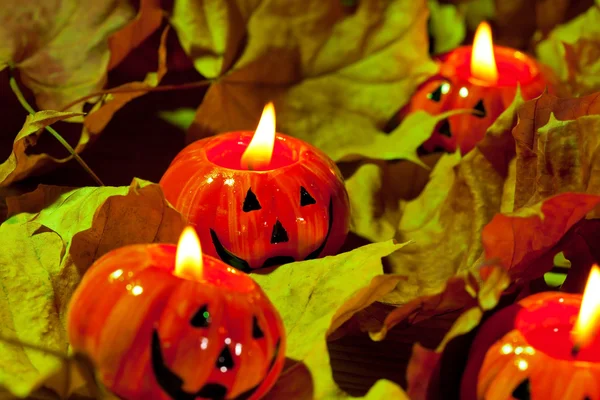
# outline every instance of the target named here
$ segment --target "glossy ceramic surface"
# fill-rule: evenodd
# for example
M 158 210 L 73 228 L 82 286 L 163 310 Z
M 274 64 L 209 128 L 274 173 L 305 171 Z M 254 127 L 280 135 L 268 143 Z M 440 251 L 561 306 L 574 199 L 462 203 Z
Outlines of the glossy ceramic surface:
M 204 256 L 204 280 L 200 282 L 182 279 L 173 275 L 176 246 L 164 244 L 127 246 L 113 251 L 98 259 L 86 274 L 71 300 L 68 318 L 68 331 L 70 342 L 75 350 L 88 355 L 94 362 L 104 384 L 123 399 L 192 400 L 198 398 L 221 399 L 258 399 L 270 389 L 282 369 L 285 351 L 284 327 L 278 313 L 257 284 L 248 276 L 211 257 Z
M 577 295 L 555 292 L 545 292 L 528 297 L 492 316 L 482 327 L 472 347 L 468 365 L 463 380 L 461 399 L 502 400 L 514 399 L 549 400 L 574 399 L 572 400 L 600 399 L 600 338 L 578 352 L 573 352 L 574 344 L 570 332 L 577 318 L 581 302 L 581 295 Z
M 412 98 L 410 103 L 399 115 L 400 119 L 412 112 L 422 110 L 434 115 L 457 109 L 473 109 L 476 114 L 462 114 L 451 116 L 439 123 L 431 137 L 423 146 L 425 150 L 430 151 L 441 149 L 452 152 L 459 148 L 463 154 L 469 152 L 484 136 L 487 129 L 512 102 L 519 85 L 523 99 L 527 100 L 540 96 L 549 84 L 536 62 L 524 54 L 509 48 L 494 46 L 496 62 L 499 74 L 499 81 L 493 85 L 471 77 L 470 62 L 472 46 L 463 46 L 438 58 L 440 72 L 420 86 Z
M 168 201 L 187 218 L 189 224 L 195 227 L 204 251 L 243 271 L 335 254 L 343 244 L 349 229 L 349 201 L 341 175 L 334 162 L 318 149 L 300 140 L 280 134 L 276 137 L 271 169 L 262 171 L 251 171 L 240 168 L 240 159 L 254 132 L 233 132 L 196 141 L 181 151 L 165 173 L 160 182 Z

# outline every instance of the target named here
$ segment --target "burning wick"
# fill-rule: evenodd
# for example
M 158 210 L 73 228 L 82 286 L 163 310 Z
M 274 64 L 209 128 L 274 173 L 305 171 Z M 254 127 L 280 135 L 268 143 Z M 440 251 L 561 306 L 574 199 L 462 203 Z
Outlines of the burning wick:
M 271 162 L 275 138 L 275 111 L 273 103 L 269 102 L 265 107 L 254 135 L 247 148 L 244 152 L 241 158 L 241 167 L 250 170 L 261 170 L 268 169 Z
M 194 228 L 188 225 L 183 231 L 180 237 L 177 248 L 175 266 L 175 275 L 181 278 L 190 280 L 201 281 L 203 278 L 203 268 L 202 253 L 199 239 Z
M 574 358 L 578 355 L 581 348 L 588 344 L 595 335 L 600 325 L 600 269 L 597 265 L 593 265 L 585 288 L 579 314 L 572 333 L 574 344 L 571 353 Z
M 474 77 L 490 84 L 496 84 L 498 80 L 498 72 L 494 53 L 491 29 L 490 25 L 484 21 L 479 24 L 475 34 L 471 58 L 471 72 Z

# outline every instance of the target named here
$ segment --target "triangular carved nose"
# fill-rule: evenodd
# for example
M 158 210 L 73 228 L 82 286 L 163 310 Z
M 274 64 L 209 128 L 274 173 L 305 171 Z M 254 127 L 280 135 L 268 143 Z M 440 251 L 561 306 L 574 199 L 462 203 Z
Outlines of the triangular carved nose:
M 284 242 L 288 242 L 289 240 L 287 233 L 282 224 L 277 220 L 273 228 L 271 239 L 271 244 L 274 244 Z

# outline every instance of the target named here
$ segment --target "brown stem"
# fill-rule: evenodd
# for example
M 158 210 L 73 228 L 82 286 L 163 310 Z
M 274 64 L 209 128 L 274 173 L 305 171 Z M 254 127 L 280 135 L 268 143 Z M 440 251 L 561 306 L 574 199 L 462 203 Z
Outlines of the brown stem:
M 145 93 L 150 92 L 156 92 L 180 90 L 184 90 L 207 86 L 214 82 L 214 80 L 208 80 L 204 81 L 193 82 L 179 85 L 166 85 L 154 87 L 155 88 L 150 87 L 143 89 L 121 88 L 118 87 L 97 92 L 84 96 L 68 104 L 61 109 L 61 111 L 65 111 L 77 104 L 84 102 L 92 98 L 107 94 L 130 93 L 134 93 L 141 92 Z

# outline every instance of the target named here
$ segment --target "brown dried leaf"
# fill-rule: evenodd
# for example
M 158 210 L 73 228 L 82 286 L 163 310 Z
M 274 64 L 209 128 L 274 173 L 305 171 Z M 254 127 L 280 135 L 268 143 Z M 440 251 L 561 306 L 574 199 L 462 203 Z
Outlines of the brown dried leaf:
M 557 27 L 552 31 L 548 37 L 537 45 L 536 52 L 540 61 L 552 67 L 561 84 L 567 87 L 572 96 L 580 96 L 592 93 L 600 90 L 600 79 L 598 75 L 600 68 L 600 5 L 595 5 L 586 12 L 568 23 Z
M 431 308 L 439 312 L 447 310 L 449 306 L 460 306 L 466 309 L 458 318 L 435 350 L 426 349 L 417 343 L 413 348 L 413 353 L 407 369 L 408 393 L 412 400 L 423 400 L 431 398 L 444 399 L 445 388 L 439 386 L 439 365 L 443 351 L 451 340 L 469 332 L 478 325 L 485 311 L 491 310 L 497 305 L 502 293 L 510 284 L 509 277 L 503 268 L 487 266 L 481 270 L 481 277 L 478 272 L 461 277 L 452 277 L 445 289 L 441 294 L 420 299 L 422 303 L 422 308 Z M 395 311 L 387 318 L 392 319 L 392 314 L 403 314 L 402 309 L 411 307 L 411 303 Z M 386 318 L 387 329 L 391 326 Z
M 404 304 L 420 296 L 439 292 L 449 278 L 460 272 L 472 268 L 484 251 L 479 237 L 482 229 L 500 209 L 505 178 L 508 174 L 509 160 L 514 156 L 515 146 L 511 136 L 511 130 L 517 119 L 517 110 L 523 101 L 518 93 L 511 105 L 488 130 L 484 139 L 477 147 L 461 159 L 459 153 L 442 157 L 431 174 L 430 182 L 419 196 L 402 207 L 402 215 L 395 238 L 399 241 L 413 240 L 414 244 L 398 251 L 389 257 L 392 271 L 408 277 L 408 281 L 399 285 L 395 291 L 386 296 L 385 301 L 394 304 Z
M 405 148 L 393 146 L 382 130 L 387 122 L 407 101 L 418 84 L 437 69 L 427 55 L 426 19 L 428 15 L 424 0 L 383 2 L 368 0 L 352 5 L 318 0 L 299 1 L 277 0 L 264 3 L 239 1 L 235 4 L 212 0 L 196 2 L 181 0 L 175 2 L 171 19 L 184 48 L 194 61 L 197 70 L 209 78 L 219 77 L 218 81 L 209 89 L 190 129 L 191 140 L 220 132 L 245 129 L 254 131 L 265 103 L 275 102 L 279 130 L 305 140 L 322 149 L 337 160 L 356 155 L 376 142 L 377 146 L 368 152 L 372 156 L 385 152 L 387 158 L 401 158 L 412 153 L 418 145 Z M 247 33 L 242 29 L 247 23 Z M 394 139 L 406 139 L 396 135 Z
M 531 206 L 522 207 L 518 211 L 508 214 L 497 214 L 491 222 L 483 229 L 482 238 L 486 258 L 499 260 L 501 265 L 508 270 L 513 281 L 536 279 L 552 269 L 555 254 L 562 250 L 554 248 L 567 232 L 589 212 L 600 203 L 600 196 L 580 193 L 562 193 Z
M 94 107 L 84 120 L 84 128 L 82 134 L 82 140 L 88 141 L 92 137 L 100 133 L 110 121 L 115 113 L 132 100 L 145 94 L 151 89 L 157 86 L 167 72 L 167 54 L 166 41 L 169 30 L 168 26 L 162 34 L 158 51 L 158 67 L 156 73 L 148 73 L 143 82 L 132 82 L 124 84 L 115 88 L 111 89 L 111 94 L 104 95 L 100 101 L 94 105 Z
M 65 328 L 65 321 L 68 302 L 81 277 L 94 260 L 115 248 L 134 243 L 168 242 L 176 243 L 185 221 L 165 200 L 159 185 L 135 180 L 130 187 L 112 187 L 72 189 L 41 186 L 34 192 L 9 201 L 9 218 L 0 227 L 0 235 L 3 239 L 3 249 L 0 255 L 0 335 L 13 338 L 67 354 L 68 343 Z M 61 360 L 52 355 L 0 341 L 0 384 L 16 395 L 24 397 L 61 367 Z
M 292 363 L 288 363 L 272 390 L 266 395 L 265 399 L 276 399 L 290 397 L 297 399 L 346 399 L 351 398 L 339 388 L 333 379 L 326 342 L 328 336 L 356 313 L 378 300 L 395 287 L 403 277 L 395 275 L 382 275 L 383 270 L 381 258 L 404 246 L 390 241 L 366 245 L 349 252 L 321 259 L 291 263 L 272 269 L 253 274 L 253 278 L 258 282 L 280 313 L 284 323 L 287 335 L 286 356 Z M 366 398 L 373 399 L 387 399 L 392 393 L 401 394 L 402 390 L 390 382 L 380 383 L 373 388 Z
M 160 0 L 141 0 L 138 13 L 134 20 L 109 38 L 109 45 L 111 57 L 108 69 L 110 70 L 117 66 L 130 52 L 141 44 L 146 39 L 159 28 L 162 22 L 164 13 L 160 6 Z
M 36 144 L 39 136 L 43 131 L 45 127 L 49 126 L 56 122 L 83 115 L 81 113 L 50 111 L 41 111 L 32 115 L 28 115 L 22 129 L 15 138 L 13 145 L 13 149 L 7 160 L 0 164 L 0 186 L 7 186 L 14 182 L 24 178 L 33 172 L 36 172 L 45 167 L 54 163 L 63 163 L 73 158 L 58 159 L 45 154 L 30 154 L 28 150 Z
M 31 89 L 35 95 L 38 107 L 42 109 L 59 110 L 74 100 L 102 88 L 105 82 L 109 58 L 108 37 L 134 17 L 134 11 L 126 0 L 97 0 L 85 2 L 74 0 L 49 1 L 39 0 L 3 0 L 0 14 L 0 69 L 10 65 L 20 70 L 23 83 Z M 82 105 L 71 107 L 70 111 L 81 112 Z
M 539 98 L 527 102 L 518 110 L 519 120 L 513 132 L 517 147 L 517 159 L 514 201 L 514 210 L 527 206 L 532 206 L 556 194 L 567 192 L 576 192 L 592 194 L 600 194 L 600 178 L 597 173 L 600 169 L 600 159 L 597 155 L 600 144 L 600 93 L 573 99 L 560 99 L 546 93 Z M 600 209 L 595 209 L 588 217 L 599 217 Z

